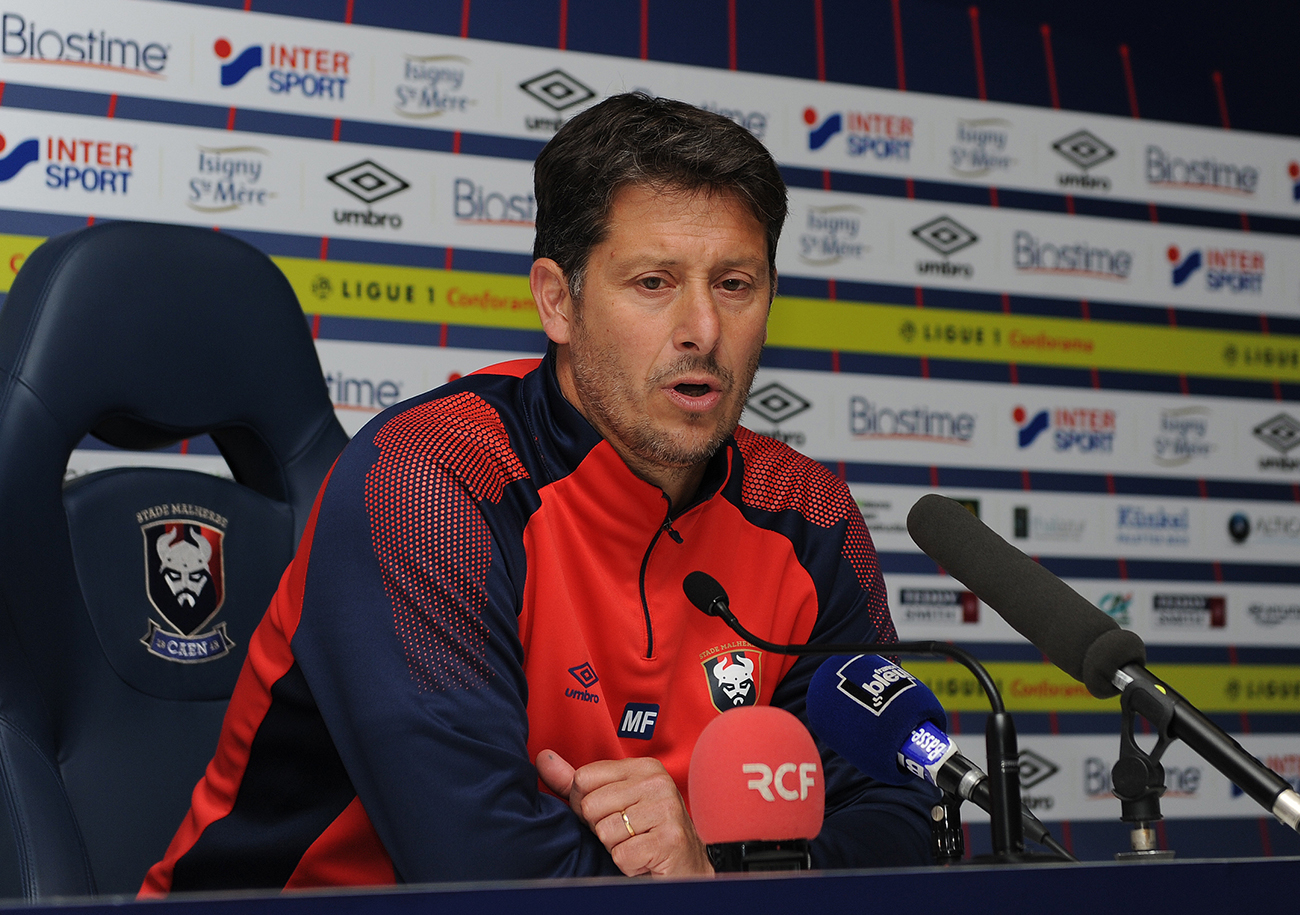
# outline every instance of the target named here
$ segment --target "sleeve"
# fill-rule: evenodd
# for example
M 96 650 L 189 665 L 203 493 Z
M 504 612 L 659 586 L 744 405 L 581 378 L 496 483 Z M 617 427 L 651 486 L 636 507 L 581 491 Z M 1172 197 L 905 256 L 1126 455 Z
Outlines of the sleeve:
M 930 848 L 929 810 L 939 797 L 938 791 L 919 779 L 902 786 L 888 785 L 867 777 L 814 737 L 823 761 L 826 790 L 826 812 L 822 830 L 811 846 L 813 865 L 818 868 L 838 868 L 925 865 L 933 864 Z M 887 604 L 887 593 L 870 535 L 861 516 L 842 483 L 832 499 L 842 505 L 839 522 L 816 539 L 808 565 L 817 588 L 820 611 L 809 642 L 897 642 L 897 637 Z M 777 686 L 772 702 L 796 714 L 807 726 L 806 697 L 810 680 L 824 658 L 801 657 Z
M 528 756 L 527 688 L 516 616 L 521 583 L 513 579 L 503 546 L 483 510 L 500 504 L 508 485 L 527 476 L 494 412 L 480 398 L 472 402 L 442 406 L 423 417 L 400 414 L 384 425 L 371 443 L 353 442 L 360 454 L 349 474 L 335 474 L 322 505 L 304 597 L 303 619 L 293 640 L 294 651 L 360 801 L 391 858 L 399 881 L 414 882 L 618 874 L 605 848 L 562 801 L 539 790 L 537 773 Z

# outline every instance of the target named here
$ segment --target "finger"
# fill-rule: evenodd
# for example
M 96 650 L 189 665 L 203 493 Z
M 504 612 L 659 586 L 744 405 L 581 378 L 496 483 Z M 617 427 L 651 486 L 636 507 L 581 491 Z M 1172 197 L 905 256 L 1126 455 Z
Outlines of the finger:
M 574 789 L 575 773 L 575 768 L 552 750 L 543 750 L 537 755 L 536 766 L 539 776 L 546 787 L 562 799 L 570 800 Z
M 574 775 L 574 784 L 581 794 L 581 800 L 573 805 L 588 823 L 593 825 L 636 804 L 650 804 L 659 807 L 680 797 L 672 778 L 657 760 L 619 760 L 617 766 L 604 765 L 604 761 L 579 768 Z M 652 813 L 643 827 L 634 825 L 640 831 L 646 831 L 660 818 Z
M 642 834 L 653 827 L 646 818 L 642 817 L 634 810 L 630 808 L 612 812 L 592 825 L 592 830 L 605 847 L 611 850 L 616 846 L 638 835 L 637 827 L 633 823 L 642 822 Z

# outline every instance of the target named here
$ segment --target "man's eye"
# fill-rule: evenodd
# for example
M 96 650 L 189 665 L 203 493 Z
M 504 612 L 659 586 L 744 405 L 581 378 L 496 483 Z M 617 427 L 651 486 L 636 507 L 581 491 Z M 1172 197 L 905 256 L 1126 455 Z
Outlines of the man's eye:
M 663 288 L 663 280 L 661 277 L 653 276 L 651 277 L 646 277 L 641 281 L 644 288 L 652 290 L 655 290 Z
M 732 292 L 741 291 L 748 285 L 742 280 L 734 278 L 730 278 L 722 281 L 721 285 L 724 290 Z

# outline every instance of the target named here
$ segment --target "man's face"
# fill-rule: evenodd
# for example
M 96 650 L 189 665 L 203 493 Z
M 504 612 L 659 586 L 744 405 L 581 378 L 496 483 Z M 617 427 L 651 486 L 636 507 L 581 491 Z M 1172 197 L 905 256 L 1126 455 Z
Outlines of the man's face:
M 608 237 L 590 251 L 581 303 L 573 303 L 566 350 L 562 346 L 558 372 L 566 395 L 633 468 L 685 468 L 705 462 L 735 429 L 749 391 L 765 338 L 772 286 L 763 227 L 734 195 L 699 192 L 661 192 L 645 186 L 630 186 L 617 193 L 610 211 Z

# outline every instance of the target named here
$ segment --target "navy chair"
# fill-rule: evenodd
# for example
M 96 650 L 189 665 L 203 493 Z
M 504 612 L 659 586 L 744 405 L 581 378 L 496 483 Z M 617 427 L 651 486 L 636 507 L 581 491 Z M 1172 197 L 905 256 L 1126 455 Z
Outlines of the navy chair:
M 302 533 L 317 489 L 347 439 L 334 414 L 304 315 L 285 277 L 263 253 L 228 235 L 196 228 L 120 222 L 95 226 L 50 240 L 27 258 L 0 312 L 0 897 L 35 901 L 57 896 L 135 893 L 148 867 L 162 856 L 209 758 L 250 638 Z M 92 472 L 64 484 L 69 455 L 88 433 L 117 448 L 145 451 L 207 433 L 223 455 L 234 480 L 188 470 L 133 467 Z

